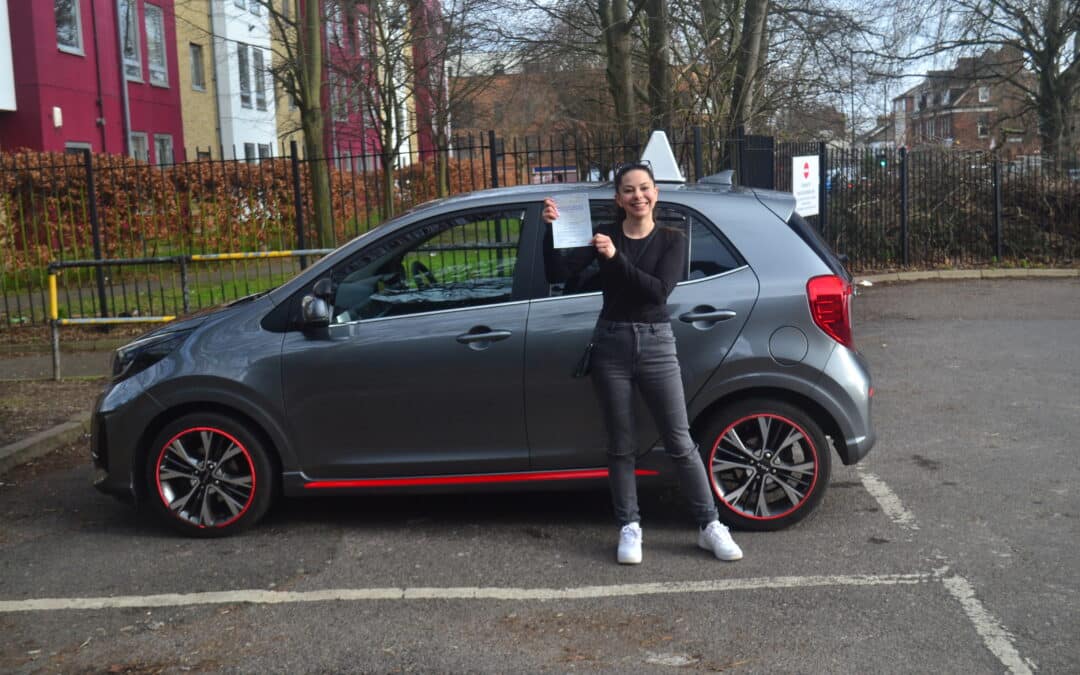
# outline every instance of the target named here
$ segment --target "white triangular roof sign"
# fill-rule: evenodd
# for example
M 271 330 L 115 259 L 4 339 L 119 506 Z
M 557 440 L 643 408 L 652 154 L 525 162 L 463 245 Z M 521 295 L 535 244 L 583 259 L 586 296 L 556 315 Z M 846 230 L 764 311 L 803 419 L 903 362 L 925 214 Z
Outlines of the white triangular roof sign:
M 641 157 L 641 161 L 648 161 L 651 165 L 655 180 L 659 182 L 685 182 L 685 178 L 680 170 L 669 141 L 664 130 L 654 130 L 651 134 Z

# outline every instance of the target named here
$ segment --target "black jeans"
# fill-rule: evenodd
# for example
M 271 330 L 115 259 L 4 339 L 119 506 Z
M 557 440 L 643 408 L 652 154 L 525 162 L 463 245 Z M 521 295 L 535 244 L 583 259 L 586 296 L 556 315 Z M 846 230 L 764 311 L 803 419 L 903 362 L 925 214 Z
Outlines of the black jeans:
M 674 336 L 669 323 L 630 323 L 599 320 L 594 335 L 594 347 L 591 365 L 592 380 L 602 409 L 608 434 L 608 456 L 609 476 L 615 515 L 621 525 L 640 521 L 637 496 L 635 470 L 637 451 L 633 413 L 633 392 L 635 385 L 642 395 L 661 435 L 663 444 L 677 470 L 681 487 L 700 526 L 717 519 L 717 510 L 698 448 L 690 436 L 687 412 Z

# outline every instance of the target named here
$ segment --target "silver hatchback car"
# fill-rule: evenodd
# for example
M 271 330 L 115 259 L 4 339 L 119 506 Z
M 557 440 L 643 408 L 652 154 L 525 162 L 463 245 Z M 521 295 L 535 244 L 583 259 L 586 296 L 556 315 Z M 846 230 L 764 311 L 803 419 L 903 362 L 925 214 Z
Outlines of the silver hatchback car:
M 606 435 L 590 383 L 571 374 L 589 339 L 602 303 L 594 267 L 562 277 L 549 228 L 540 218 L 544 197 L 585 192 L 595 226 L 614 220 L 612 184 L 559 184 L 480 191 L 424 205 L 353 240 L 275 290 L 163 327 L 116 351 L 111 381 L 96 403 L 91 444 L 98 489 L 151 505 L 167 522 L 194 536 L 230 534 L 258 522 L 277 496 L 606 485 Z M 693 184 L 661 181 L 656 223 L 684 231 L 690 252 L 685 277 L 669 298 L 693 432 L 700 446 L 723 521 L 738 529 L 776 530 L 797 522 L 819 505 L 828 484 L 833 450 L 845 465 L 860 461 L 875 443 L 870 414 L 873 392 L 866 362 L 853 345 L 851 319 L 852 280 L 841 263 L 795 210 L 792 195 L 734 187 L 721 175 Z M 666 481 L 672 472 L 643 404 L 637 414 L 641 481 Z

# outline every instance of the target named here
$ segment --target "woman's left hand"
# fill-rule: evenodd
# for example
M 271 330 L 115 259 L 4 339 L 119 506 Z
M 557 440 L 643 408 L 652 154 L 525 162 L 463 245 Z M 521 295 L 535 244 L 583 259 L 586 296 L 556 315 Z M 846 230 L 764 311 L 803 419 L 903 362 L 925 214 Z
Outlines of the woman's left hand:
M 610 236 L 600 233 L 596 233 L 592 239 L 592 244 L 599 255 L 606 259 L 610 259 L 614 257 L 616 250 L 612 240 Z

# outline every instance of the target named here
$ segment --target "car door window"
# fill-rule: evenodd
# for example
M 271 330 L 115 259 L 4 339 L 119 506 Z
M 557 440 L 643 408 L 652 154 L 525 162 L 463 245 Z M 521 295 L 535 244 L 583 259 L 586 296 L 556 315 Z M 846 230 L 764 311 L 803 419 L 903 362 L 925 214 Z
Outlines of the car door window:
M 689 233 L 688 270 L 682 281 L 702 278 L 722 273 L 741 266 L 741 259 L 731 246 L 708 224 L 698 215 L 678 205 L 658 204 L 654 215 L 658 226 L 678 229 L 685 234 Z M 551 241 L 551 233 L 549 227 L 545 237 L 544 248 L 545 270 L 549 297 L 567 296 L 600 291 L 599 265 L 591 248 L 553 249 Z M 609 201 L 593 201 L 590 205 L 593 228 L 610 231 L 615 221 L 615 205 Z
M 367 248 L 335 268 L 331 276 L 334 287 L 333 322 L 337 324 L 367 319 L 477 306 L 504 302 L 511 299 L 521 231 L 525 215 L 525 208 L 516 208 L 452 215 L 412 227 L 383 242 Z

